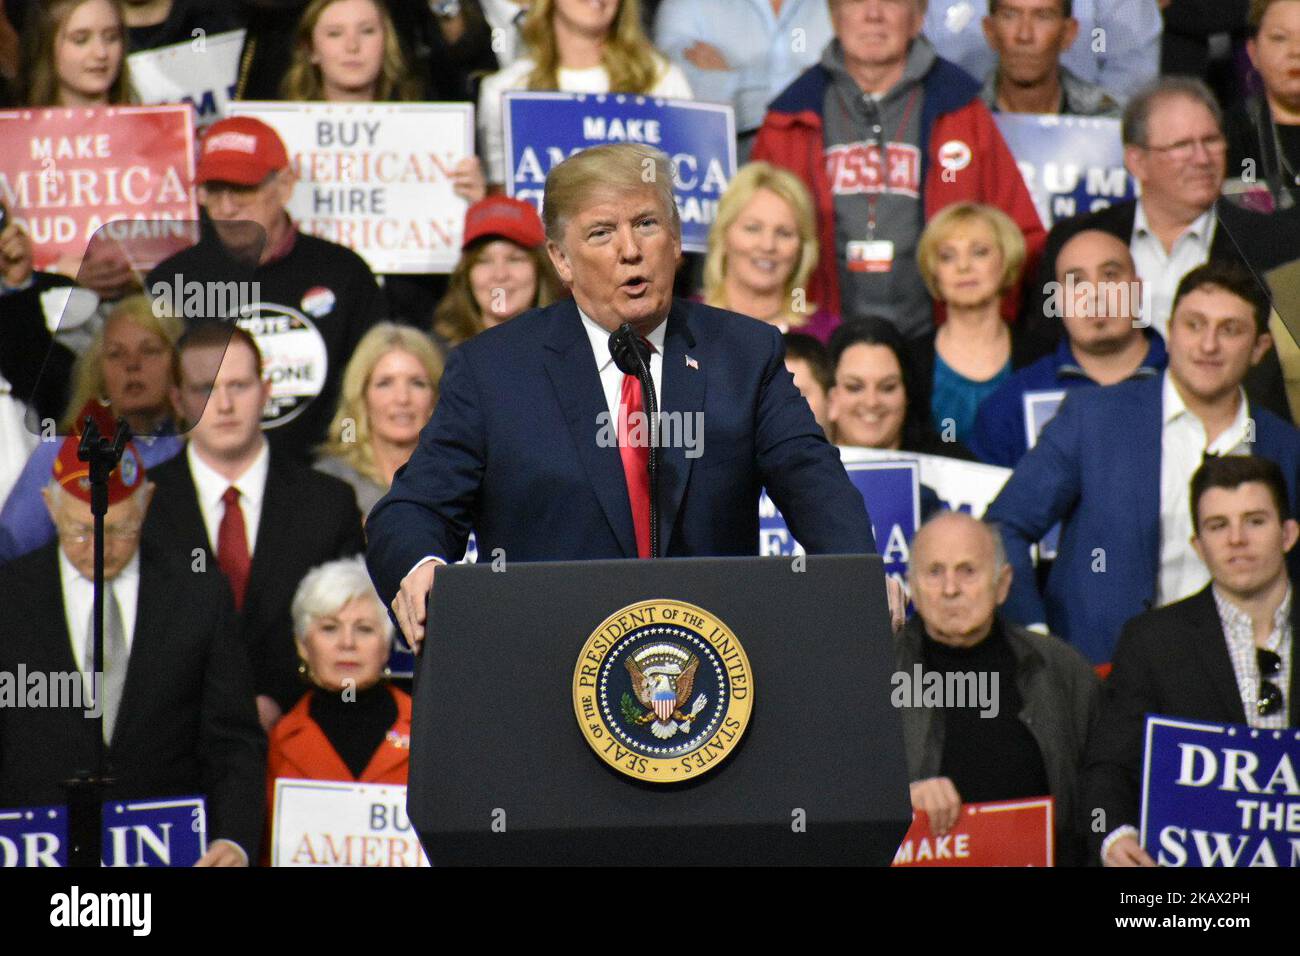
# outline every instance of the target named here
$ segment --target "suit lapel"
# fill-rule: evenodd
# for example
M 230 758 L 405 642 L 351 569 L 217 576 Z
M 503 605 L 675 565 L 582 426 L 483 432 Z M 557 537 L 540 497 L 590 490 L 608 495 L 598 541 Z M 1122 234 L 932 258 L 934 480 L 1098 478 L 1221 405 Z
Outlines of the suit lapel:
M 166 655 L 188 653 L 188 648 L 175 639 L 170 647 L 154 646 L 164 635 L 184 633 L 183 629 L 174 629 L 167 626 L 168 609 L 173 606 L 168 600 L 158 600 L 156 596 L 170 594 L 165 577 L 149 554 L 143 552 L 140 556 L 138 590 L 136 601 L 136 618 L 129 651 L 126 676 L 111 744 L 123 740 L 137 718 L 138 702 L 145 700 L 151 686 L 157 686 L 157 679 L 150 672 Z
M 597 441 L 599 423 L 609 411 L 587 335 L 573 299 L 556 306 L 543 350 L 543 360 L 580 458 L 605 516 L 625 556 L 636 557 L 637 553 L 630 501 L 620 455 L 616 444 L 603 447 Z
M 292 484 L 285 472 L 284 464 L 272 451 L 264 488 L 256 538 L 254 542 L 248 582 L 273 579 L 275 561 L 282 554 L 294 554 L 294 543 L 285 536 L 289 524 L 280 516 L 289 516 L 306 502 L 294 502 Z M 240 618 L 246 617 L 256 601 L 258 589 L 250 586 L 246 591 Z
M 1192 599 L 1199 602 L 1195 618 L 1198 623 L 1189 638 L 1195 649 L 1201 672 L 1209 691 L 1218 701 L 1225 715 L 1233 714 L 1232 722 L 1245 723 L 1246 717 L 1242 697 L 1215 602 L 1209 585 Z
M 689 433 L 695 443 L 702 442 L 704 436 L 696 428 L 696 421 L 702 421 L 708 363 L 701 360 L 698 344 L 688 324 L 689 306 L 674 298 L 665 337 L 662 374 L 662 393 L 661 411 L 673 413 L 671 433 L 676 440 L 660 450 L 660 463 L 658 497 L 660 513 L 660 536 L 662 553 L 667 556 L 682 500 L 695 459 L 687 457 L 684 436 Z M 693 364 L 687 365 L 688 354 Z
M 198 498 L 197 488 L 189 465 L 186 450 L 182 450 L 168 465 L 174 462 L 183 480 L 168 483 L 174 490 L 167 496 L 170 502 L 175 528 L 163 530 L 163 534 L 174 533 L 176 542 L 201 542 L 210 556 L 215 556 L 215 542 L 209 540 Z M 160 502 L 156 500 L 151 508 L 157 508 Z

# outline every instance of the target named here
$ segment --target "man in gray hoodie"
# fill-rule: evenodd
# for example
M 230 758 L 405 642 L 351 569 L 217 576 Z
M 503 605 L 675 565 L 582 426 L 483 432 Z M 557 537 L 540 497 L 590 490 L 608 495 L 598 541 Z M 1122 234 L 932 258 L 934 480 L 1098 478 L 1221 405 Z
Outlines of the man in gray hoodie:
M 835 39 L 827 47 L 820 62 L 806 71 L 771 104 L 752 155 L 791 170 L 808 184 L 815 201 L 822 255 L 808 289 L 808 302 L 848 318 L 876 315 L 891 320 L 907 338 L 919 338 L 933 327 L 931 304 L 914 255 L 925 221 L 952 202 L 971 201 L 997 206 L 1011 216 L 1023 232 L 1032 262 L 1046 235 L 1021 174 L 987 107 L 979 99 L 979 82 L 938 55 L 921 33 L 926 0 L 830 0 Z

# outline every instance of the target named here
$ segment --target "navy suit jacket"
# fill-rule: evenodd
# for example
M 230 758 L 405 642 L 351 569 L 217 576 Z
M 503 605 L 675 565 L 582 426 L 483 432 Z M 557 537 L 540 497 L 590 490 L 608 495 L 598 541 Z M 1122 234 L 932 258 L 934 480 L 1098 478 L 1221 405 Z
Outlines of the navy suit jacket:
M 463 344 L 449 355 L 435 413 L 422 432 L 417 449 L 367 519 L 367 560 L 380 594 L 389 603 L 412 566 L 428 554 L 458 561 L 472 529 L 485 561 L 500 547 L 507 561 L 613 559 L 637 556 L 633 520 L 619 448 L 598 440 L 608 409 L 589 339 L 573 299 L 524 314 Z M 675 300 L 667 320 L 662 371 L 662 412 L 702 416 L 702 454 L 691 458 L 682 443 L 662 448 L 658 495 L 661 553 L 667 556 L 752 555 L 758 554 L 758 495 L 765 486 L 796 537 L 810 553 L 875 553 L 874 538 L 864 503 L 784 367 L 784 344 L 776 327 L 704 305 Z
M 1160 548 L 1160 482 L 1163 375 L 1068 393 L 1056 416 L 1044 428 L 1037 445 L 1026 454 L 986 513 L 986 519 L 1000 525 L 1015 578 L 1004 612 L 1011 621 L 1024 625 L 1046 622 L 1052 633 L 1062 636 L 1094 663 L 1109 661 L 1125 621 L 1149 608 L 1156 595 Z M 1254 454 L 1277 461 L 1285 477 L 1294 513 L 1300 458 L 1300 432 L 1263 408 L 1251 407 L 1255 428 Z M 1038 594 L 1028 548 L 1058 522 L 1062 522 L 1060 546 L 1043 595 Z

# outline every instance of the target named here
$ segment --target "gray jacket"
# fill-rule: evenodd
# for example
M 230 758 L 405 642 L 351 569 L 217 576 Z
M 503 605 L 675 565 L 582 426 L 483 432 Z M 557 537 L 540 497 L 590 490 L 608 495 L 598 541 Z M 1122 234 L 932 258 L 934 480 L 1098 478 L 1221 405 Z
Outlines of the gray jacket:
M 1090 729 L 1100 702 L 1101 684 L 1087 661 L 1074 649 L 1058 638 L 1032 632 L 999 618 L 1016 661 L 1016 685 L 1024 705 L 1018 716 L 1039 745 L 1055 806 L 1058 864 L 1076 862 L 1083 846 L 1084 816 L 1078 804 L 1081 766 Z M 944 723 L 941 709 L 921 707 L 902 708 L 902 725 L 909 780 L 914 781 L 939 776 L 944 744 Z M 896 665 L 899 671 L 909 674 L 922 662 L 923 621 L 916 614 L 895 638 Z

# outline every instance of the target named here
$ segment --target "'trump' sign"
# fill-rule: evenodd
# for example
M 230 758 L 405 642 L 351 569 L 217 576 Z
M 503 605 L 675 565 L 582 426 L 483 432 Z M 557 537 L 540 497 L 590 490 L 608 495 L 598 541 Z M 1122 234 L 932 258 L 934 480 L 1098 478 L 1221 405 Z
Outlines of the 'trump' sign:
M 1134 187 L 1124 166 L 1119 120 L 1108 118 L 997 113 L 994 119 L 1016 160 L 1042 219 L 1049 228 L 1056 221 L 1076 215 L 1091 212 L 1135 197 Z

